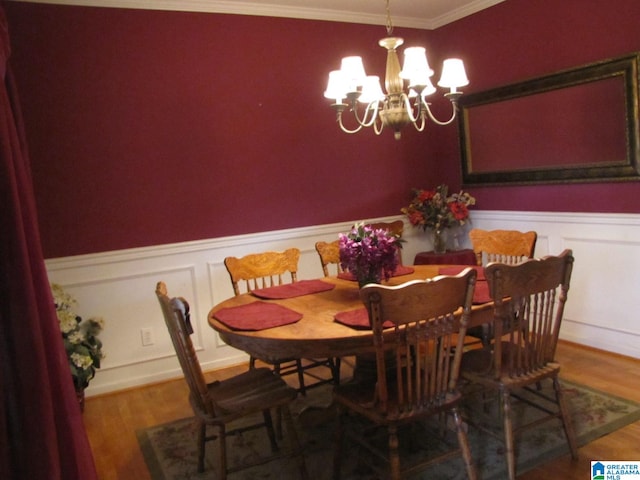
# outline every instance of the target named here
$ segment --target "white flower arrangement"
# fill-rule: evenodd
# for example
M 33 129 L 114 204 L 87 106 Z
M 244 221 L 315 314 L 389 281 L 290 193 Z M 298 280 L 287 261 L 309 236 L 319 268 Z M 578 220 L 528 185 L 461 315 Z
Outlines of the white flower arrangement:
M 59 325 L 68 359 L 71 373 L 76 390 L 83 390 L 89 385 L 89 381 L 95 376 L 95 370 L 100 367 L 100 361 L 104 356 L 102 349 L 102 342 L 97 337 L 104 327 L 104 322 L 102 318 L 90 318 L 84 321 L 74 313 L 73 308 L 77 303 L 73 297 L 65 292 L 61 286 L 56 284 L 51 284 Z

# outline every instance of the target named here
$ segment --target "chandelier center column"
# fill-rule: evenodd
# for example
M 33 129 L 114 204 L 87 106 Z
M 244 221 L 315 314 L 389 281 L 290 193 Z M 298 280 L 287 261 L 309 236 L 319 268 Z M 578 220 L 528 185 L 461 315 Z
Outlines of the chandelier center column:
M 402 93 L 404 89 L 403 79 L 400 77 L 401 67 L 396 48 L 400 46 L 404 43 L 404 39 L 397 37 L 388 37 L 380 40 L 379 45 L 387 49 L 387 54 L 385 78 L 385 87 L 388 94 L 395 94 Z

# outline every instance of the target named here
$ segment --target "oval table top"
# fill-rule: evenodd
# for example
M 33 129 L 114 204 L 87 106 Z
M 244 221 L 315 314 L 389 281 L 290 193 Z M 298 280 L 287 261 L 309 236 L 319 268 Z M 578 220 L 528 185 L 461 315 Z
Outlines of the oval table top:
M 332 290 L 290 298 L 274 300 L 263 300 L 249 293 L 230 298 L 214 306 L 208 314 L 208 323 L 217 332 L 225 343 L 257 357 L 268 359 L 289 358 L 340 357 L 372 351 L 373 345 L 371 329 L 356 329 L 334 321 L 335 315 L 341 312 L 364 308 L 359 296 L 358 282 L 332 277 L 324 277 L 320 280 L 336 285 Z M 302 318 L 295 323 L 257 331 L 233 330 L 214 317 L 215 313 L 223 308 L 236 307 L 257 301 L 280 304 L 301 314 Z M 411 280 L 431 278 L 438 275 L 438 270 L 444 265 L 413 265 L 414 273 L 390 278 L 384 285 L 398 285 Z M 490 322 L 492 318 L 492 303 L 473 305 L 470 326 Z

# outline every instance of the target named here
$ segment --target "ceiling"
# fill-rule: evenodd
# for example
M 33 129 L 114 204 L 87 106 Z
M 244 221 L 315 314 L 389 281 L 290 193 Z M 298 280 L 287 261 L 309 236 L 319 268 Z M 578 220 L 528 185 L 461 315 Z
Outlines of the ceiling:
M 386 25 L 386 11 L 385 0 L 11 0 L 23 2 L 110 7 L 183 11 L 193 11 L 297 18 L 381 25 Z M 393 26 L 426 29 L 434 29 L 499 3 L 505 0 L 390 0 L 390 9 Z

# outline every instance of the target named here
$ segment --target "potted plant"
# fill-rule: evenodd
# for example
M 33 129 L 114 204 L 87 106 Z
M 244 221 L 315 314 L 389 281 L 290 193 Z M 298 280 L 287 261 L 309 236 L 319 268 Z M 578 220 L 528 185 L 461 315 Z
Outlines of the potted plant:
M 65 292 L 61 286 L 55 283 L 51 286 L 61 333 L 68 360 L 71 375 L 81 408 L 84 409 L 84 392 L 90 381 L 95 375 L 96 369 L 100 367 L 100 362 L 104 355 L 102 351 L 102 342 L 98 337 L 104 326 L 103 318 L 89 318 L 84 320 L 72 310 L 78 304 L 72 296 Z

